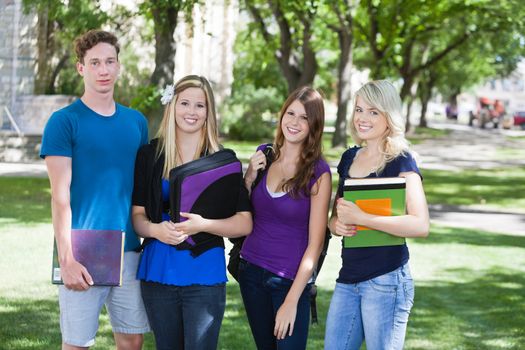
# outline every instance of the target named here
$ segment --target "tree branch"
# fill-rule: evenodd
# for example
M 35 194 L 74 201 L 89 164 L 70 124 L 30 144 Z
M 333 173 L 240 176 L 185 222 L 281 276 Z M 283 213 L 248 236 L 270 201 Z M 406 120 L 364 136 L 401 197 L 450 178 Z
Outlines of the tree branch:
M 455 41 L 451 43 L 444 49 L 437 54 L 425 63 L 414 68 L 414 74 L 433 65 L 445 57 L 449 53 L 464 43 L 471 35 L 471 33 L 467 31 Z
M 269 44 L 271 41 L 272 37 L 269 33 L 267 29 L 261 14 L 259 10 L 254 4 L 252 1 L 246 1 L 246 4 L 248 8 L 248 10 L 254 19 L 255 23 L 258 25 L 264 40 Z

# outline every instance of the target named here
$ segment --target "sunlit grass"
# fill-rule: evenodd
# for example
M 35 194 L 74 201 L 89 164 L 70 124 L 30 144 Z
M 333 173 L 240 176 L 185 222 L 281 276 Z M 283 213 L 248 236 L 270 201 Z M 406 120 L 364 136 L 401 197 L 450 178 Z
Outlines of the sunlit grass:
M 521 160 L 525 159 L 525 149 L 521 148 L 514 148 L 500 147 L 496 149 L 496 153 L 498 157 L 499 160 Z
M 428 239 L 409 240 L 412 273 L 416 282 L 416 296 L 408 327 L 405 349 L 520 349 L 525 341 L 525 236 L 433 225 Z M 56 287 L 50 284 L 51 268 L 52 228 L 50 221 L 50 203 L 48 179 L 0 177 L 0 237 L 3 249 L 0 255 L 0 270 L 2 274 L 0 285 L 0 349 L 56 349 L 60 347 L 59 319 Z M 457 205 L 484 205 L 488 208 L 520 210 L 525 211 L 525 169 L 515 167 L 495 170 L 469 170 L 457 172 L 430 170 L 423 171 L 425 189 L 429 203 Z M 255 349 L 237 284 L 231 281 L 227 287 L 227 306 L 219 342 L 219 349 Z M 326 316 L 330 299 L 340 267 L 340 239 L 333 238 L 322 272 L 318 279 L 319 292 L 318 301 L 319 323 L 311 327 L 307 349 L 322 349 Z M 104 311 L 94 349 L 114 348 L 109 319 Z M 235 150 L 241 160 L 246 161 L 261 142 L 224 141 L 224 145 Z M 337 164 L 343 149 L 330 149 L 330 137 L 326 134 L 323 139 L 328 160 Z M 155 349 L 153 337 L 147 334 L 144 349 Z M 516 151 L 503 151 L 514 157 Z M 334 174 L 332 187 L 336 186 L 337 178 Z
M 409 240 L 411 255 L 410 265 L 416 284 L 416 296 L 407 331 L 406 349 L 518 349 L 525 341 L 525 255 L 525 236 L 520 236 L 449 227 L 433 226 L 428 239 Z M 6 226 L 0 234 L 7 255 L 0 255 L 0 267 L 3 272 L 0 288 L 0 338 L 5 349 L 59 349 L 60 340 L 58 308 L 56 287 L 50 284 L 50 259 L 52 236 L 50 224 L 24 226 L 18 224 Z M 255 349 L 245 314 L 237 283 L 229 282 L 227 289 L 227 306 L 220 337 L 219 349 Z M 340 241 L 333 237 L 325 264 L 318 280 L 319 291 L 318 302 L 319 324 L 311 326 L 307 349 L 322 349 L 327 309 L 340 266 Z M 113 348 L 113 341 L 108 316 L 103 312 L 95 349 Z M 145 349 L 155 349 L 153 337 L 150 333 L 146 338 Z
M 445 138 L 451 131 L 449 130 L 429 128 L 423 128 L 416 126 L 414 130 L 410 132 L 407 136 L 409 140 L 412 144 L 418 144 L 429 139 L 434 139 Z
M 472 169 L 455 172 L 438 170 L 423 170 L 424 184 L 428 202 L 453 205 L 483 205 L 488 208 L 497 209 L 507 209 L 517 211 L 525 211 L 525 177 L 525 168 L 513 167 L 515 168 L 495 169 L 488 170 L 478 169 Z
M 5 177 L 0 177 L 0 225 L 19 222 L 28 223 L 51 222 L 49 205 L 50 201 L 49 179 L 45 178 Z

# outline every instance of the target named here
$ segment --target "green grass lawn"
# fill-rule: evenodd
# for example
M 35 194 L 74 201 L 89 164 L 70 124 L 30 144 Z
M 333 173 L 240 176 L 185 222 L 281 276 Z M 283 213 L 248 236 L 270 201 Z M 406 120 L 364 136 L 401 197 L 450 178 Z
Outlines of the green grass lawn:
M 525 340 L 525 237 L 462 229 L 438 227 L 434 226 L 429 239 L 409 242 L 411 250 L 411 267 L 416 283 L 416 297 L 407 332 L 406 349 L 519 349 Z M 14 225 L 8 223 L 0 233 L 5 252 L 0 257 L 0 267 L 3 271 L 0 289 L 0 338 L 4 349 L 55 349 L 59 347 L 60 341 L 56 287 L 50 284 L 52 231 L 49 224 Z M 227 289 L 227 307 L 220 337 L 220 349 L 254 349 L 237 284 L 231 281 Z M 328 256 L 319 279 L 319 291 L 318 306 L 320 323 L 311 327 L 308 349 L 322 349 L 326 314 L 334 284 L 340 264 L 339 253 L 340 242 L 333 238 Z M 112 336 L 107 316 L 103 315 L 95 349 L 107 349 L 112 347 Z M 147 335 L 145 349 L 154 349 L 153 338 Z
M 426 140 L 431 139 L 445 138 L 449 133 L 450 135 L 450 130 L 437 129 L 431 128 L 424 128 L 417 126 L 406 135 L 412 144 L 418 144 Z
M 525 343 L 525 236 L 438 226 L 433 225 L 428 239 L 409 240 L 412 273 L 416 282 L 415 304 L 409 322 L 405 349 L 521 349 Z M 4 245 L 0 257 L 0 349 L 59 349 L 60 339 L 56 286 L 51 285 L 52 228 L 50 221 L 50 208 L 49 185 L 47 179 L 0 177 L 0 238 Z M 521 194 L 525 192 L 525 170 L 514 168 L 488 171 L 483 170 L 459 172 L 425 171 L 425 186 L 429 202 L 449 204 L 489 204 L 496 208 L 525 208 L 525 203 Z M 227 288 L 227 306 L 219 343 L 219 349 L 254 349 L 237 283 L 229 282 Z M 308 349 L 322 349 L 327 309 L 340 266 L 340 240 L 333 238 L 328 255 L 318 280 L 319 292 L 318 302 L 319 324 L 311 326 Z M 114 348 L 108 317 L 104 314 L 101 318 L 100 328 L 94 349 Z M 250 155 L 256 143 L 235 144 L 234 149 Z M 146 338 L 145 349 L 154 349 L 154 342 L 150 333 Z
M 515 168 L 493 169 L 488 170 L 480 169 L 464 170 L 459 172 L 435 170 L 423 170 L 424 184 L 427 199 L 429 203 L 435 203 L 454 205 L 482 205 L 486 208 L 516 211 L 525 213 L 525 198 L 522 193 L 525 193 L 525 168 L 513 167 Z

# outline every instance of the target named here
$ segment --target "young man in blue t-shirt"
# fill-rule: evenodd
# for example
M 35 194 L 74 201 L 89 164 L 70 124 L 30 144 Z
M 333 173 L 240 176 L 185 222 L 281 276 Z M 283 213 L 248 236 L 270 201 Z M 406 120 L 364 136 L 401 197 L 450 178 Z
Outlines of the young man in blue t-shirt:
M 62 349 L 84 349 L 94 344 L 100 312 L 104 303 L 109 313 L 117 349 L 142 349 L 143 333 L 150 331 L 140 293 L 140 283 L 135 277 L 139 256 L 135 250 L 140 244 L 131 224 L 130 213 L 135 158 L 138 148 L 147 142 L 147 122 L 141 113 L 115 103 L 113 95 L 115 82 L 119 74 L 120 64 L 118 60 L 119 47 L 116 36 L 105 31 L 91 30 L 75 40 L 75 49 L 77 56 L 77 71 L 83 78 L 85 91 L 81 98 L 64 108 L 53 113 L 45 128 L 42 141 L 41 157 L 45 159 L 51 186 L 52 202 L 52 218 L 64 286 L 59 286 L 60 321 L 62 336 Z M 75 260 L 71 247 L 71 229 L 101 229 L 126 231 L 123 278 L 122 287 L 93 286 L 92 278 L 84 266 Z

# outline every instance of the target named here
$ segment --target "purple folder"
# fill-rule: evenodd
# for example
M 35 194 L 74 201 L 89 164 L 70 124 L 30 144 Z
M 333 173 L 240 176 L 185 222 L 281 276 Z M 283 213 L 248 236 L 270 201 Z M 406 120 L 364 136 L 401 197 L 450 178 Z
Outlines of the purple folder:
M 232 216 L 236 213 L 241 188 L 243 183 L 241 162 L 237 159 L 234 152 L 228 149 L 224 149 L 212 154 L 184 164 L 171 170 L 169 179 L 170 191 L 170 214 L 172 222 L 180 222 L 186 219 L 180 217 L 179 212 L 189 212 L 199 214 L 208 219 L 224 219 Z M 177 245 L 177 249 L 191 249 L 194 256 L 201 254 L 197 246 L 208 241 L 220 239 L 223 245 L 222 238 L 205 232 L 201 232 L 194 235 L 181 244 Z
M 73 229 L 71 232 L 71 242 L 74 256 L 77 261 L 86 267 L 94 281 L 94 285 L 105 286 L 122 286 L 122 280 L 123 258 L 124 251 L 125 233 L 119 230 L 87 230 Z M 63 284 L 60 273 L 56 244 L 55 241 L 53 256 L 53 264 L 52 283 L 57 284 Z

